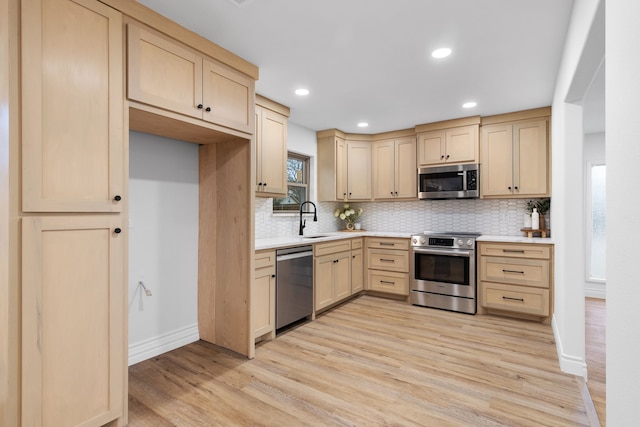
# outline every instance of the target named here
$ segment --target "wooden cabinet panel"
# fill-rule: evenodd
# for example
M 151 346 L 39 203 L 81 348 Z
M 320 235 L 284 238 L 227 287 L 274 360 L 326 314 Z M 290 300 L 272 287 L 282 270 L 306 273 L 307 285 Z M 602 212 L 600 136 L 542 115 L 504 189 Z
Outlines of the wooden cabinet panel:
M 402 273 L 374 270 L 368 270 L 368 289 L 370 290 L 394 294 L 405 295 L 409 295 L 409 277 L 408 273 Z
M 351 252 L 343 252 L 336 255 L 333 274 L 334 274 L 334 300 L 337 302 L 349 297 L 352 293 L 351 282 Z
M 416 144 L 414 137 L 400 139 L 374 142 L 372 152 L 373 195 L 374 199 L 400 199 L 413 198 L 417 197 L 417 187 Z
M 102 425 L 121 416 L 123 411 L 125 345 L 124 236 L 115 232 L 116 227 L 123 227 L 118 216 L 78 217 L 27 217 L 22 219 L 22 367 L 22 420 L 24 425 L 62 425 L 69 426 Z
M 481 150 L 481 197 L 544 197 L 549 195 L 548 125 L 546 119 L 486 125 L 482 127 Z
M 409 256 L 408 251 L 377 249 L 370 249 L 369 252 L 368 266 L 371 268 L 389 271 L 394 271 L 407 272 L 409 267 Z
M 367 247 L 370 248 L 384 249 L 388 249 L 409 250 L 409 239 L 399 238 L 375 238 L 367 238 Z
M 373 197 L 376 199 L 387 199 L 394 198 L 395 186 L 395 146 L 394 141 L 382 141 L 373 144 L 373 188 L 374 192 Z
M 395 197 L 398 199 L 408 199 L 417 197 L 417 174 L 416 151 L 416 141 L 415 137 L 396 140 L 395 147 L 395 172 L 396 192 Z
M 418 138 L 418 162 L 419 166 L 437 165 L 442 163 L 443 159 L 442 148 L 445 144 L 445 131 L 436 131 L 420 134 Z
M 347 175 L 347 148 L 346 141 L 336 137 L 335 144 L 335 196 L 336 200 L 348 200 Z
M 351 242 L 346 239 L 336 240 L 322 243 L 314 244 L 314 256 L 320 256 L 351 250 Z
M 255 271 L 251 298 L 252 316 L 252 328 L 254 335 L 254 339 L 262 336 L 266 334 L 271 334 L 270 338 L 275 337 L 275 277 L 275 251 L 262 251 L 255 254 Z
M 364 288 L 364 279 L 363 275 L 364 271 L 363 249 L 356 249 L 351 251 L 351 288 L 352 294 L 362 291 Z
M 286 196 L 288 190 L 286 173 L 287 167 L 287 134 L 288 122 L 287 117 L 256 104 L 255 110 L 256 124 L 256 195 L 262 197 Z
M 507 256 L 513 258 L 550 259 L 551 253 L 551 247 L 547 245 L 516 244 L 510 243 L 491 243 L 483 242 L 480 246 L 480 255 L 485 256 Z
M 496 283 L 480 282 L 480 302 L 484 307 L 540 316 L 549 316 L 549 289 L 544 289 L 505 285 Z
M 451 164 L 478 163 L 479 153 L 479 125 L 470 125 L 466 126 L 455 127 L 448 129 L 442 129 L 419 133 L 417 149 L 418 153 L 418 166 L 433 166 Z
M 22 207 L 25 212 L 121 212 L 123 205 L 114 197 L 124 195 L 124 125 L 122 18 L 120 13 L 98 2 L 83 0 L 35 0 L 22 3 L 21 23 L 22 73 Z
M 348 200 L 362 200 L 371 199 L 372 195 L 371 162 L 371 145 L 367 142 L 364 143 L 347 141 L 347 178 Z
M 318 256 L 314 257 L 314 275 L 315 311 L 320 310 L 331 305 L 334 301 L 334 284 L 333 273 L 335 261 L 335 257 L 331 254 L 330 255 Z
M 549 261 L 545 260 L 518 259 L 495 257 L 481 257 L 481 272 L 480 279 L 487 281 L 495 281 L 503 283 L 549 288 Z
M 134 24 L 128 24 L 128 65 L 127 69 L 128 83 L 127 95 L 129 99 L 160 109 L 156 112 L 162 115 L 164 110 L 250 134 L 254 131 L 254 83 L 253 79 L 201 54 L 197 51 L 172 39 Z

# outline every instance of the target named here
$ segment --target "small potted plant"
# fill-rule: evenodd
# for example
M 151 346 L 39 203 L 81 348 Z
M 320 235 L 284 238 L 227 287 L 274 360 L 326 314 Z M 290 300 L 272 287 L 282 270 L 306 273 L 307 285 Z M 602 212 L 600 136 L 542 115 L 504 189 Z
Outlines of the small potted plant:
M 361 215 L 363 212 L 363 208 L 355 208 L 346 203 L 340 208 L 336 208 L 334 212 L 334 217 L 340 218 L 341 220 L 345 221 L 345 228 L 348 230 L 354 230 L 356 221 Z
M 534 200 L 529 200 L 526 205 L 529 217 L 535 207 L 539 215 L 540 223 L 539 228 L 542 229 L 546 228 L 545 225 L 545 221 L 544 216 L 549 212 L 550 208 L 550 202 L 551 204 L 550 198 L 544 198 L 540 199 Z

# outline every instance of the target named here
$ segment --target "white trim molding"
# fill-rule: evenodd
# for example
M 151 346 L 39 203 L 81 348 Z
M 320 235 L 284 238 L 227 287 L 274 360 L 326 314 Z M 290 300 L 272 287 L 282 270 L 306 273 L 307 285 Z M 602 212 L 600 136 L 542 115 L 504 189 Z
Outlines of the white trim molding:
M 199 334 L 197 323 L 176 330 L 164 335 L 152 338 L 136 343 L 129 345 L 128 362 L 129 366 L 151 358 L 199 340 Z
M 584 378 L 585 382 L 587 381 L 587 365 L 585 359 L 565 354 L 559 332 L 555 315 L 552 319 L 552 327 L 556 344 L 560 368 L 563 372 L 575 375 Z

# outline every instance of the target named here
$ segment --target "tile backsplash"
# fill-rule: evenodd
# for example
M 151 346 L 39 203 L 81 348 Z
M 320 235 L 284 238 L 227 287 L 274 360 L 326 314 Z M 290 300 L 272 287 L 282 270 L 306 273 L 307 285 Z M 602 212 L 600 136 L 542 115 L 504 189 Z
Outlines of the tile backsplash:
M 524 225 L 523 215 L 526 211 L 526 202 L 530 199 L 504 199 L 498 200 L 471 199 L 467 200 L 449 200 L 390 202 L 350 202 L 351 206 L 364 209 L 360 220 L 363 229 L 371 231 L 403 232 L 412 233 L 427 231 L 451 231 L 478 232 L 488 235 L 523 236 L 520 230 Z M 256 198 L 255 223 L 255 238 L 268 238 L 297 235 L 299 230 L 299 214 L 272 214 L 272 198 Z M 304 215 L 306 222 L 305 235 L 337 231 L 344 227 L 344 223 L 333 216 L 333 210 L 343 204 L 338 202 L 318 202 L 318 221 L 313 223 L 311 215 Z M 544 218 L 549 229 L 549 213 Z

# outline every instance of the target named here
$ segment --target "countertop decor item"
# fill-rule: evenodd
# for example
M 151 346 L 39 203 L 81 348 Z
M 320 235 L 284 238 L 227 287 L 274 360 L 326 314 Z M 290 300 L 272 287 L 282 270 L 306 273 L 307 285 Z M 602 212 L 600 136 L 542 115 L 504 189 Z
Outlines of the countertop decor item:
M 361 216 L 363 212 L 363 208 L 359 208 L 351 207 L 348 203 L 342 204 L 342 208 L 336 208 L 334 212 L 334 217 L 338 218 L 345 221 L 345 228 L 348 230 L 354 230 L 355 226 L 354 225 L 357 219 Z
M 526 205 L 528 214 L 531 214 L 535 207 L 539 215 L 539 224 L 538 229 L 545 229 L 545 214 L 549 213 L 550 207 L 550 202 L 551 204 L 550 198 L 541 198 L 543 199 L 529 200 Z

